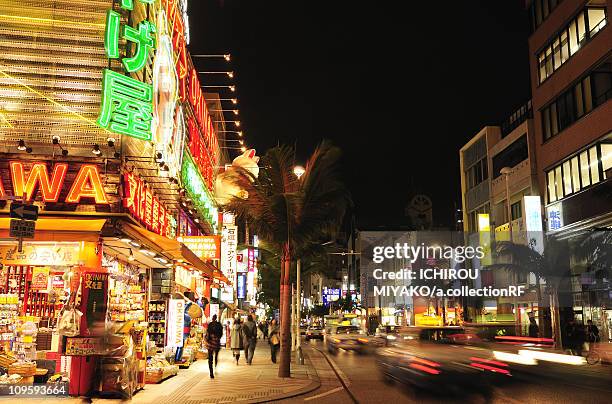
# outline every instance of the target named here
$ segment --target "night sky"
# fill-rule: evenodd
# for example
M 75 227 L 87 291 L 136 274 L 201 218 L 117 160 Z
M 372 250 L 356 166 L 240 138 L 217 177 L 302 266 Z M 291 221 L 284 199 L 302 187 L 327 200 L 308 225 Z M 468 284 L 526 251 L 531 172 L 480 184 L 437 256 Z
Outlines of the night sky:
M 460 201 L 459 148 L 485 125 L 499 123 L 529 97 L 528 26 L 527 14 L 519 0 L 496 1 L 444 2 L 356 1 L 190 0 L 191 54 L 231 53 L 242 126 L 249 146 L 257 149 L 260 154 L 279 143 L 296 144 L 299 157 L 305 159 L 322 139 L 329 139 L 344 150 L 343 164 L 345 179 L 353 195 L 358 223 L 394 225 L 402 222 L 404 207 L 413 193 L 426 193 L 433 198 L 435 222 L 439 225 L 451 225 L 454 203 Z M 224 60 L 200 59 L 195 62 L 203 70 L 225 70 Z M 204 85 L 226 84 L 222 75 L 203 76 Z

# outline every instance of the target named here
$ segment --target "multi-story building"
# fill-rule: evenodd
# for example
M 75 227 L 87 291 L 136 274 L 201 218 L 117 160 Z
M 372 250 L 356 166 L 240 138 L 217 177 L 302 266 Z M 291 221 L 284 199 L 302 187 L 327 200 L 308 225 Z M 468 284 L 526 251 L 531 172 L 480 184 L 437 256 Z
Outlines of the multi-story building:
M 590 230 L 609 228 L 612 224 L 612 82 L 612 30 L 608 27 L 612 0 L 565 0 L 561 1 L 535 0 L 529 3 L 533 31 L 529 38 L 529 60 L 531 75 L 538 185 L 543 195 L 542 201 L 545 207 L 545 230 L 548 235 L 571 242 Z M 592 319 L 601 327 L 610 328 L 612 315 L 609 283 L 597 281 L 597 276 L 589 276 L 588 269 L 578 269 L 578 265 L 572 264 L 570 286 L 565 289 L 566 296 L 560 296 L 561 319 L 575 319 L 580 322 Z M 573 264 L 577 259 L 571 258 Z
M 539 212 L 539 189 L 537 181 L 535 135 L 531 104 L 531 100 L 518 108 L 499 126 L 486 126 L 467 143 L 460 151 L 460 157 L 464 230 L 466 234 L 466 241 L 472 245 L 483 245 L 488 243 L 493 235 L 496 240 L 511 240 L 516 243 L 529 244 L 536 247 L 541 251 L 543 242 L 541 232 L 534 231 L 527 217 L 532 210 Z M 525 332 L 529 322 L 529 315 L 539 315 L 537 294 L 534 288 L 536 283 L 535 276 L 529 277 L 522 275 L 515 279 L 506 271 L 490 271 L 485 267 L 491 262 L 476 262 L 475 265 L 481 269 L 481 277 L 474 286 L 507 286 L 511 284 L 526 285 L 528 292 L 517 300 L 510 298 L 486 299 L 477 305 L 484 307 L 479 314 L 475 310 L 467 316 L 476 321 L 514 321 L 515 305 L 521 307 L 520 323 Z M 466 302 L 468 306 L 476 302 Z

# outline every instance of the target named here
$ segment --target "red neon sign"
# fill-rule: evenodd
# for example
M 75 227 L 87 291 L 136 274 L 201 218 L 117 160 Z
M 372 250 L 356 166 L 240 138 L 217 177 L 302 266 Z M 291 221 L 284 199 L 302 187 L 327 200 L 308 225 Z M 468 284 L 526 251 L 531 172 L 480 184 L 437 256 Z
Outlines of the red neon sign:
M 20 161 L 11 161 L 9 165 L 14 197 L 25 197 L 25 201 L 32 201 L 36 196 L 36 192 L 40 193 L 42 201 L 49 203 L 58 202 L 68 169 L 68 163 L 56 163 L 53 168 L 53 172 L 50 178 L 46 162 L 36 162 L 32 163 L 29 171 L 26 175 L 26 165 Z M 108 199 L 103 186 L 97 166 L 84 164 L 80 168 L 73 182 L 65 199 L 65 203 L 80 203 L 82 198 L 92 198 L 96 204 L 109 204 Z M 5 196 L 4 188 L 0 182 L 0 196 Z
M 124 176 L 124 182 L 125 196 L 123 202 L 123 206 L 128 209 L 131 215 L 146 226 L 150 230 L 165 237 L 169 235 L 170 218 L 167 210 L 159 200 L 145 184 L 140 178 L 131 173 L 126 173 Z

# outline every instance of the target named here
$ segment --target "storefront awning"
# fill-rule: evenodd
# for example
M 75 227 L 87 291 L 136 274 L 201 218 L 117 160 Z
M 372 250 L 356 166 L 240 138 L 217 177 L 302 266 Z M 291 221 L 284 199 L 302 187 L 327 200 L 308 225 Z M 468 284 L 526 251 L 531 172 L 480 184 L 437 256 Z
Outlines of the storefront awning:
M 61 233 L 63 241 L 67 241 L 71 237 L 66 238 L 67 233 L 92 233 L 94 240 L 86 240 L 81 236 L 75 241 L 96 241 L 98 237 L 96 233 L 100 233 L 107 219 L 75 219 L 63 217 L 39 217 L 35 226 L 35 239 L 53 240 L 58 237 L 54 237 L 53 233 Z M 0 220 L 0 237 L 8 237 L 8 232 L 10 228 L 10 218 L 3 216 Z
M 128 223 L 123 223 L 122 228 L 125 233 L 136 239 L 140 238 L 146 240 L 154 245 L 159 250 L 173 259 L 180 262 L 185 262 L 201 272 L 203 276 L 213 279 L 221 279 L 222 273 L 215 274 L 215 267 L 201 260 L 196 254 L 183 244 L 179 242 L 157 234 L 135 225 Z

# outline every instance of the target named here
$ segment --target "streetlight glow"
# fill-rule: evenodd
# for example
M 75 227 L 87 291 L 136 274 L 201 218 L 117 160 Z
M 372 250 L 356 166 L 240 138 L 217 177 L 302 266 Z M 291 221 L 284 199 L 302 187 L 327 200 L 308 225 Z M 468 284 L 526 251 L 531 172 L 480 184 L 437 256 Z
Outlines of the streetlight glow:
M 301 177 L 305 172 L 305 168 L 299 165 L 294 167 L 293 172 L 298 178 L 299 180 Z

